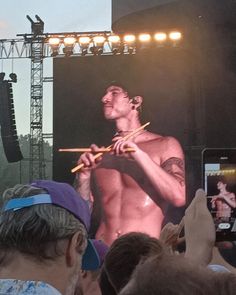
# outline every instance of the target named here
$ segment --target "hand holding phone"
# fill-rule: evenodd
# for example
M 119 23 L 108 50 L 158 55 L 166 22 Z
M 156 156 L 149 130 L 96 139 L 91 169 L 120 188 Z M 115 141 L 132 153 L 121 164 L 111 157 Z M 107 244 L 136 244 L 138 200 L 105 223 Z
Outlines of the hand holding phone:
M 202 154 L 203 182 L 203 186 L 207 196 L 207 205 L 214 221 L 216 232 L 216 241 L 229 240 L 236 240 L 236 149 L 205 149 Z

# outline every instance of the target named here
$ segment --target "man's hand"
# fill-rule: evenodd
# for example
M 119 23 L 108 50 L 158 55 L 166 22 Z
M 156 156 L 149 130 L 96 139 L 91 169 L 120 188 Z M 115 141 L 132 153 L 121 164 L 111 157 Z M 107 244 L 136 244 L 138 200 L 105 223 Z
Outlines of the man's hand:
M 180 224 L 174 224 L 170 222 L 168 223 L 162 228 L 159 239 L 166 247 L 169 253 L 170 252 L 172 255 L 176 250 L 176 248 L 178 244 L 182 241 L 179 237 L 181 231 L 183 227 L 183 221 L 181 221 Z
M 123 139 L 123 137 L 117 136 L 112 139 L 113 144 L 111 153 L 117 156 L 123 156 L 129 158 L 134 159 L 137 154 L 138 151 L 140 151 L 139 147 L 132 141 Z M 127 152 L 127 148 L 131 148 L 135 150 L 131 152 Z
M 196 261 L 198 263 L 206 265 L 210 262 L 212 255 L 212 250 L 215 243 L 215 228 L 213 220 L 211 215 L 207 207 L 207 200 L 205 192 L 200 188 L 196 193 L 194 198 L 188 208 L 186 209 L 184 218 L 185 228 L 186 251 L 185 256 L 192 260 Z
M 102 157 L 100 157 L 96 159 L 94 159 L 95 154 L 96 156 L 96 152 L 98 153 L 99 148 L 97 145 L 93 144 L 90 147 L 92 151 L 93 152 L 87 152 L 82 154 L 79 159 L 77 163 L 78 165 L 80 164 L 84 164 L 84 166 L 80 171 L 80 176 L 84 178 L 89 177 L 90 177 L 91 171 L 97 167 L 101 161 L 102 159 Z

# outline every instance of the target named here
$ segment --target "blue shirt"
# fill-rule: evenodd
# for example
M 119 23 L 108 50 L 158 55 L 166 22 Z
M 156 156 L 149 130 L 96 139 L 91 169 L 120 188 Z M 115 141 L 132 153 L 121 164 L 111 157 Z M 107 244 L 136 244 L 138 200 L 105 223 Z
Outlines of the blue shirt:
M 13 279 L 0 279 L 0 295 L 4 295 L 8 294 L 15 295 L 62 295 L 59 291 L 52 286 L 44 282 L 40 281 L 25 281 Z

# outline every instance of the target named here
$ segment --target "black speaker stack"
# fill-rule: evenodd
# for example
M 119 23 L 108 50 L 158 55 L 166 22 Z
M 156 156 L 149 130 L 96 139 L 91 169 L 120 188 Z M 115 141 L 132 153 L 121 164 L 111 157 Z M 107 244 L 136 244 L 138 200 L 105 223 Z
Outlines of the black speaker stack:
M 19 144 L 16 127 L 13 96 L 12 88 L 12 84 L 8 81 L 0 81 L 0 118 L 1 134 L 4 151 L 7 159 L 10 163 L 19 161 L 23 159 Z

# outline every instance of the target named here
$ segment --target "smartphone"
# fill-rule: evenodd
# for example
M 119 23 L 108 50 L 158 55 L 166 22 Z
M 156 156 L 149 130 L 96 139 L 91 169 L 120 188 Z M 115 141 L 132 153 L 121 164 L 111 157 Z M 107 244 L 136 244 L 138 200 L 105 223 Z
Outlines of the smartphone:
M 213 148 L 208 148 L 203 150 L 202 155 L 202 180 L 204 189 L 207 195 L 207 205 L 214 221 L 216 232 L 216 241 L 236 241 L 236 148 L 229 149 Z

